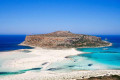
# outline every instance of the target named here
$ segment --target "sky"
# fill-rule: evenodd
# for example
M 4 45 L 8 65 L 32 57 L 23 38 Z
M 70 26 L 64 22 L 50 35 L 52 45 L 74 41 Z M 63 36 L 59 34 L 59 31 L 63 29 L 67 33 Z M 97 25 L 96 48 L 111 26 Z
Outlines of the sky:
M 0 34 L 28 34 L 26 35 L 36 34 L 47 33 L 57 31 L 70 31 L 74 33 L 85 34 L 89 34 L 100 35 L 98 34 L 107 35 L 120 35 L 120 0 L 0 0 Z

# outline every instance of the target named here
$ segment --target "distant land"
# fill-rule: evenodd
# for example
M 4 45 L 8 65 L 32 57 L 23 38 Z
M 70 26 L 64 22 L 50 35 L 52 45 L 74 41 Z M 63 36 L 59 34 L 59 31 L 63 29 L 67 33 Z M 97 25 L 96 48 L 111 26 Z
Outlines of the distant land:
M 85 47 L 96 47 L 109 46 L 113 44 L 106 41 L 102 41 L 100 37 L 93 36 L 81 34 L 76 34 L 72 33 L 69 31 L 57 31 L 55 32 L 54 32 L 46 34 L 32 35 L 26 36 L 25 41 L 20 44 L 25 45 L 38 47 L 47 48 L 70 48 Z

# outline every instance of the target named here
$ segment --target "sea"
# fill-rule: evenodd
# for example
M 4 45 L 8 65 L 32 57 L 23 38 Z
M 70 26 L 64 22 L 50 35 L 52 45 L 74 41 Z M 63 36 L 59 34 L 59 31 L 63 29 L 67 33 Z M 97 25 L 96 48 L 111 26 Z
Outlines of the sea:
M 64 61 L 56 62 L 52 64 L 49 66 L 47 67 L 51 68 L 48 70 L 55 71 L 65 71 L 82 70 L 107 70 L 105 69 L 110 70 L 120 70 L 120 35 L 93 35 L 95 36 L 103 38 L 101 39 L 112 43 L 112 46 L 106 47 L 90 48 L 76 48 L 76 50 L 84 52 L 84 54 L 80 54 L 72 56 L 68 56 L 67 58 L 70 58 L 68 60 Z M 2 52 L 6 52 L 15 50 L 24 49 L 33 49 L 32 47 L 26 46 L 24 46 L 18 45 L 25 40 L 26 35 L 0 35 L 0 53 Z M 25 72 L 30 70 L 34 70 L 35 69 L 21 70 L 18 72 L 5 72 L 1 71 L 1 68 L 0 70 L 0 75 L 4 75 L 17 74 L 25 73 Z M 0 56 L 0 63 L 2 63 L 4 57 Z M 37 68 L 36 68 L 35 70 L 41 70 Z
M 28 49 L 32 47 L 24 46 L 18 45 L 21 43 L 25 40 L 26 35 L 0 35 L 0 52 L 3 51 L 17 50 L 20 49 Z

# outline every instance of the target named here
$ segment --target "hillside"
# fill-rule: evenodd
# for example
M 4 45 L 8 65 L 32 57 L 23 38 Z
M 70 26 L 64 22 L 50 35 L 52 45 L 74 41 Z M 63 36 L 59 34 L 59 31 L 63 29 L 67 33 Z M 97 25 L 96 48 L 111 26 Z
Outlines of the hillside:
M 72 33 L 69 31 L 55 31 L 57 32 L 48 33 L 48 34 L 32 35 L 26 36 L 25 41 L 21 44 L 26 45 L 35 46 L 39 47 L 48 48 L 65 48 L 80 47 L 92 47 L 105 46 L 109 46 L 110 44 L 110 43 L 103 41 L 102 41 L 100 37 L 86 35 L 80 34 L 76 34 Z

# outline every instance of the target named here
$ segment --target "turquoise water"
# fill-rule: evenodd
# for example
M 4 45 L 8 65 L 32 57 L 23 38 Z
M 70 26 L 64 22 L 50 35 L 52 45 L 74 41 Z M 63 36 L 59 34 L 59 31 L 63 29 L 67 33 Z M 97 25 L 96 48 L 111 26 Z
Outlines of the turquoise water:
M 84 52 L 88 52 L 88 51 L 92 53 L 84 54 L 78 55 L 80 56 L 89 58 L 89 59 L 97 61 L 97 62 L 106 64 L 110 65 L 119 66 L 120 68 L 120 52 L 115 49 L 109 48 L 90 48 L 86 49 L 77 49 L 83 51 Z M 104 51 L 104 49 L 105 49 L 105 50 Z
M 84 54 L 78 55 L 84 57 L 85 57 L 89 59 L 97 62 L 108 66 L 108 69 L 120 69 L 120 36 L 106 36 L 111 43 L 112 41 L 113 45 L 111 47 L 107 47 L 97 48 L 81 48 L 83 49 L 78 48 L 77 50 L 85 52 L 90 52 L 88 54 Z M 103 37 L 105 37 L 104 35 Z
M 105 35 L 107 36 L 103 35 L 105 36 L 99 36 L 97 37 L 102 37 L 103 41 L 106 37 L 107 38 L 109 42 L 113 43 L 113 45 L 109 47 L 93 48 L 77 48 L 78 51 L 81 51 L 85 53 L 86 54 L 81 54 L 73 56 L 70 56 L 68 61 L 64 61 L 55 63 L 50 66 L 51 67 L 53 67 L 57 69 L 58 68 L 62 70 L 71 70 L 69 71 L 74 70 L 98 70 L 111 69 L 115 69 L 120 70 L 120 36 L 118 35 L 107 35 L 109 36 Z
M 20 70 L 19 71 L 11 72 L 0 72 L 0 76 L 2 76 L 5 75 L 3 76 L 7 75 L 11 75 L 20 74 L 24 73 L 28 71 L 41 70 L 41 68 L 34 68 L 30 69 Z

